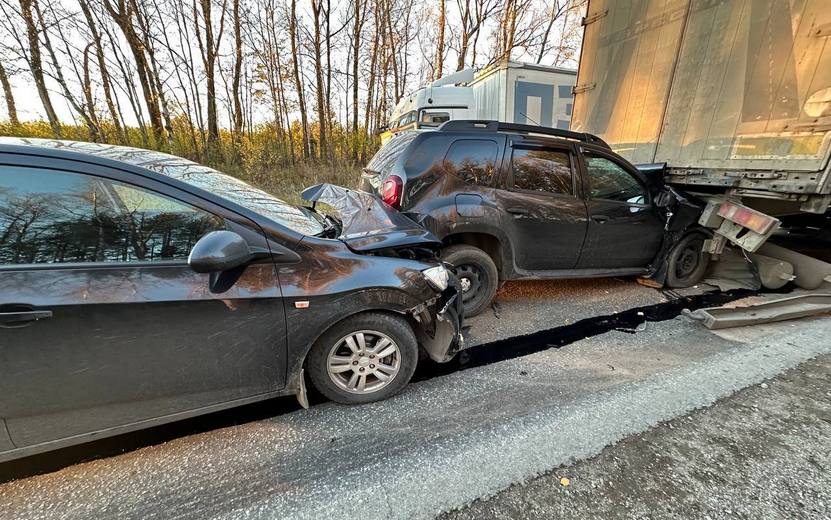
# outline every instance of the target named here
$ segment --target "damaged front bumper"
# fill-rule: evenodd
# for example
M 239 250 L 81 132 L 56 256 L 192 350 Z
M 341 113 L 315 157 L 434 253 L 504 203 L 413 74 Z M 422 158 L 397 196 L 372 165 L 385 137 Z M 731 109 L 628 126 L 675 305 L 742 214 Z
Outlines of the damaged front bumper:
M 434 361 L 441 363 L 450 361 L 461 349 L 463 345 L 462 329 L 464 317 L 460 286 L 456 277 L 451 277 L 448 287 L 434 299 L 416 307 L 411 312 L 418 325 L 415 329 L 417 338 L 419 343 L 430 358 Z

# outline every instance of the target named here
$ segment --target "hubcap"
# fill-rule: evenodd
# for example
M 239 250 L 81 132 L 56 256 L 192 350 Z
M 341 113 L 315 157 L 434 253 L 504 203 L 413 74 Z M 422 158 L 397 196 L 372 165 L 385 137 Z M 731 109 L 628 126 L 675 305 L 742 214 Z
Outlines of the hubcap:
M 385 387 L 394 379 L 398 372 L 401 364 L 401 353 L 396 343 L 386 335 L 376 331 L 365 330 L 352 333 L 340 339 L 331 349 L 327 359 L 327 368 L 330 379 L 340 388 L 350 393 L 363 394 L 375 392 Z
M 473 265 L 466 264 L 455 267 L 455 273 L 459 280 L 462 291 L 462 302 L 466 303 L 476 298 L 482 283 L 483 273 L 479 268 Z

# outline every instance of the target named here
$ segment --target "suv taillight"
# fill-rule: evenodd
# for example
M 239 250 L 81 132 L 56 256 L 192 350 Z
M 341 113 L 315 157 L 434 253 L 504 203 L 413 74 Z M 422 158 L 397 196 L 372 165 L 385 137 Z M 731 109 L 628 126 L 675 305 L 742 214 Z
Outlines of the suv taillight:
M 399 207 L 401 201 L 401 197 L 403 189 L 403 182 L 401 178 L 396 175 L 389 175 L 383 182 L 381 190 L 381 199 L 387 204 L 395 208 Z

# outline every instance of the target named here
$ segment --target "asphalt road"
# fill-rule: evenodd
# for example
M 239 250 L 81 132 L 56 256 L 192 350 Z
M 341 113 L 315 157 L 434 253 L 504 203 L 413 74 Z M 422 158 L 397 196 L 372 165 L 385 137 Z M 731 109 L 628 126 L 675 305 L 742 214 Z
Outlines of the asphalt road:
M 526 483 L 513 486 L 488 499 L 476 501 L 469 506 L 442 516 L 442 520 L 539 519 L 566 518 L 579 519 L 686 518 L 729 519 L 794 518 L 831 519 L 831 355 L 822 355 L 763 383 L 746 389 L 709 407 L 665 422 L 643 434 L 630 437 L 583 462 L 562 466 Z
M 430 518 L 566 464 L 594 456 L 610 444 L 728 396 L 831 349 L 827 338 L 831 319 L 819 318 L 753 328 L 716 335 L 683 318 L 648 325 L 640 333 L 613 331 L 547 350 L 420 380 L 394 399 L 361 407 L 347 407 L 326 403 L 312 408 L 178 438 L 121 455 L 78 464 L 50 473 L 0 484 L 0 518 L 348 518 Z M 587 288 L 597 296 L 581 300 L 578 295 L 588 287 L 565 290 L 541 307 L 529 306 L 522 288 L 507 288 L 516 301 L 505 298 L 495 314 L 483 316 L 479 342 L 489 334 L 509 334 L 546 324 L 557 326 L 571 320 L 662 302 L 664 295 L 631 282 L 609 280 Z

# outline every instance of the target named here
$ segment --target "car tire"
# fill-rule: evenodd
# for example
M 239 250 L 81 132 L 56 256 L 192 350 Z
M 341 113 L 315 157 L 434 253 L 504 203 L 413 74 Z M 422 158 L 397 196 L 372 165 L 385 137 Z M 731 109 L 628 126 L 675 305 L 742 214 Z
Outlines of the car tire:
M 381 313 L 364 313 L 343 320 L 326 331 L 313 345 L 307 358 L 306 367 L 313 385 L 319 392 L 332 401 L 344 404 L 360 404 L 383 400 L 395 394 L 407 385 L 415 370 L 418 359 L 417 340 L 410 324 L 402 317 Z M 374 354 L 382 354 L 380 358 Z
M 702 232 L 693 232 L 682 237 L 669 253 L 667 263 L 666 285 L 672 288 L 682 288 L 691 286 L 701 281 L 705 276 L 710 260 L 709 254 L 703 251 L 704 242 L 708 237 Z
M 451 265 L 454 273 L 459 279 L 462 290 L 462 298 L 465 317 L 471 317 L 480 314 L 489 306 L 495 295 L 499 285 L 499 276 L 495 263 L 487 253 L 473 246 L 465 245 L 453 245 L 444 249 L 442 253 L 442 260 Z

